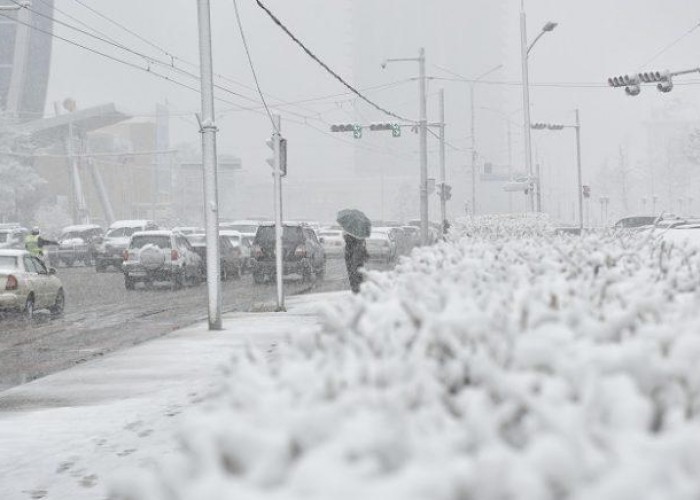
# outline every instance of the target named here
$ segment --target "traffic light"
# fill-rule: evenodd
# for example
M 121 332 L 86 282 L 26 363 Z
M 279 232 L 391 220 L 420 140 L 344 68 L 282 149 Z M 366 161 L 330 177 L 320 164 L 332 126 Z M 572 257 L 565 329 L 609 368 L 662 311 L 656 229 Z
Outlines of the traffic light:
M 397 123 L 374 123 L 369 126 L 371 131 L 391 131 L 393 137 L 401 137 L 401 126 Z
M 287 140 L 280 137 L 279 140 L 280 169 L 281 176 L 283 177 L 287 175 Z M 275 166 L 275 157 L 274 159 L 275 143 L 274 144 L 275 137 L 267 140 L 266 143 L 269 148 L 273 151 L 273 158 L 267 158 L 266 161 L 274 170 Z
M 440 198 L 440 199 L 444 199 L 446 201 L 451 200 L 452 196 L 451 192 L 453 187 L 445 183 L 439 183 L 437 187 L 438 187 L 438 194 Z
M 585 198 L 590 198 L 591 194 L 590 190 L 590 186 L 586 185 L 584 185 L 582 186 L 583 196 Z
M 352 132 L 354 138 L 358 139 L 362 138 L 362 131 L 363 127 L 358 124 L 335 124 L 330 127 L 331 132 Z
M 639 75 L 622 75 L 624 76 L 613 77 L 608 79 L 608 84 L 612 87 L 618 88 L 619 87 L 625 87 L 625 91 L 627 95 L 634 96 L 638 95 L 642 91 L 640 86 L 641 80 Z

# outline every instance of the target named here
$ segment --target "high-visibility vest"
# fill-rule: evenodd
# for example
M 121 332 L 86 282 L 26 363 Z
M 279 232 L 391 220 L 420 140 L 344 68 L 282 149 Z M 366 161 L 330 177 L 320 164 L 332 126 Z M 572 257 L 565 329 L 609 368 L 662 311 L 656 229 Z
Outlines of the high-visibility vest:
M 36 235 L 29 234 L 25 236 L 25 249 L 32 255 L 37 257 L 41 255 L 41 249 L 39 245 L 39 237 L 40 236 Z

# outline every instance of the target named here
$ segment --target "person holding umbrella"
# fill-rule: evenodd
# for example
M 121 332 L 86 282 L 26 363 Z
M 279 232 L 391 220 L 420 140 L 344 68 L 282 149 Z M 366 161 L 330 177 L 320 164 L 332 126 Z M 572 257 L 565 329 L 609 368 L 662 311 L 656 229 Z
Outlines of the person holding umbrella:
M 365 214 L 358 210 L 344 210 L 338 213 L 337 221 L 343 229 L 344 233 L 345 247 L 344 256 L 352 293 L 358 293 L 360 290 L 360 286 L 364 279 L 361 269 L 366 263 L 369 258 L 365 240 L 371 234 L 371 222 Z

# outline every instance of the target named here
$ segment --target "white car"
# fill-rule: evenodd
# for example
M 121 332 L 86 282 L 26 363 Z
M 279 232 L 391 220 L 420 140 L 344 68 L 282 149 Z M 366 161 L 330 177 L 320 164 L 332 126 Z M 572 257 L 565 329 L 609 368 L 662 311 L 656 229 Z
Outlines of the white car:
M 327 229 L 323 229 L 318 232 L 319 239 L 323 246 L 327 256 L 332 257 L 339 257 L 344 255 L 345 244 L 342 230 Z
M 220 231 L 220 236 L 225 237 L 230 241 L 233 247 L 239 251 L 242 261 L 242 270 L 246 271 L 250 269 L 252 265 L 251 259 L 252 259 L 251 249 L 253 237 L 248 237 L 237 231 L 225 229 Z
M 46 267 L 43 261 L 23 250 L 0 250 L 0 312 L 21 313 L 26 319 L 31 320 L 36 310 L 45 309 L 49 310 L 53 318 L 59 317 L 64 313 L 65 297 L 61 281 L 55 274 L 55 269 Z
M 396 247 L 394 243 L 390 238 L 387 232 L 373 230 L 370 235 L 370 237 L 366 239 L 366 245 L 369 256 L 371 260 L 382 260 L 389 264 L 396 256 Z
M 29 231 L 27 229 L 16 224 L 0 224 L 0 249 L 24 249 L 24 240 Z
M 197 284 L 203 279 L 202 270 L 202 261 L 185 236 L 176 232 L 164 230 L 135 232 L 132 236 L 128 247 L 125 252 L 122 267 L 125 279 L 125 289 L 134 291 L 136 283 L 140 282 L 149 287 L 156 282 L 169 282 L 172 290 L 181 288 L 185 283 L 189 282 L 193 285 Z
M 160 228 L 155 222 L 148 220 L 121 220 L 113 223 L 109 228 L 97 250 L 95 261 L 96 272 L 104 272 L 108 267 L 112 266 L 121 271 L 124 252 L 128 247 L 131 237 L 135 232 L 142 231 L 156 230 Z

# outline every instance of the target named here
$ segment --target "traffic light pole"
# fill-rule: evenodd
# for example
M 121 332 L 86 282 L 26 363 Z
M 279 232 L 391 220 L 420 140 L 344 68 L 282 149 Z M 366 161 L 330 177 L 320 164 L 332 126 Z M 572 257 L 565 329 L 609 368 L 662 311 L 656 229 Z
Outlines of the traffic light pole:
M 442 186 L 440 195 L 441 225 L 444 233 L 445 226 L 445 222 L 447 218 L 446 211 L 446 198 L 445 193 L 446 179 L 445 156 L 445 114 L 444 89 L 441 89 L 439 95 L 440 121 L 440 182 Z
M 522 75 L 523 103 L 524 125 L 525 160 L 527 173 L 531 183 L 529 191 L 529 205 L 530 211 L 535 211 L 535 201 L 534 190 L 532 184 L 533 173 L 532 162 L 531 127 L 529 84 L 529 71 L 526 15 L 523 7 L 520 14 L 521 36 L 521 53 Z
M 581 147 L 580 131 L 581 129 L 579 111 L 577 108 L 575 111 L 575 126 L 577 150 L 577 167 L 578 189 L 579 219 L 579 230 L 583 231 L 583 195 L 582 172 Z
M 275 250 L 276 272 L 277 300 L 277 311 L 285 311 L 285 301 L 283 283 L 283 256 L 282 239 L 283 235 L 282 216 L 282 183 L 281 160 L 281 152 L 280 148 L 281 140 L 281 116 L 276 113 L 273 117 L 273 123 L 274 127 L 273 134 L 274 164 L 273 168 L 274 186 L 274 206 L 275 228 Z
M 208 298 L 208 317 L 210 330 L 222 330 L 221 312 L 222 308 L 220 268 L 217 179 L 216 133 L 218 129 L 215 123 L 214 110 L 213 70 L 211 43 L 210 8 L 209 0 L 198 0 L 199 39 L 200 51 L 201 79 L 201 123 L 204 200 L 206 235 L 206 267 Z
M 428 223 L 429 219 L 428 194 L 427 147 L 427 132 L 428 128 L 427 119 L 427 89 L 426 72 L 425 49 L 421 47 L 418 60 L 419 64 L 420 94 L 420 165 L 420 204 L 421 226 L 421 239 L 423 245 L 427 245 L 429 241 Z

